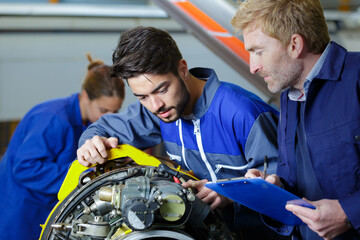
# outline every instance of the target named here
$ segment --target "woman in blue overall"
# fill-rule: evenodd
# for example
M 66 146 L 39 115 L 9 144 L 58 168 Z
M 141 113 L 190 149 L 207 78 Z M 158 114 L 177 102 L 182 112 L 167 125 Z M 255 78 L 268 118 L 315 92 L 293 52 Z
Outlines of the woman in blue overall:
M 82 86 L 81 93 L 75 93 L 69 96 L 46 101 L 35 106 L 26 114 L 19 124 L 0 163 L 0 190 L 1 194 L 0 203 L 0 239 L 23 240 L 38 239 L 41 231 L 40 224 L 44 223 L 51 210 L 57 202 L 57 194 L 70 164 L 76 157 L 77 144 L 81 134 L 88 125 L 107 113 L 117 112 L 121 107 L 124 97 L 124 82 L 119 77 L 109 77 L 110 67 L 99 60 L 94 62 L 88 54 L 89 62 L 88 71 Z

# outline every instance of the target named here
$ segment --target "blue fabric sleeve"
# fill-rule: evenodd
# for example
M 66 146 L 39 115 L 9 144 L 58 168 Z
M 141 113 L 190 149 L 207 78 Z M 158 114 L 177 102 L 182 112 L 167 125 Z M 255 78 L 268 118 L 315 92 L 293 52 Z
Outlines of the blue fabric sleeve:
M 264 163 L 264 159 L 265 155 L 267 156 L 268 166 L 267 173 L 272 174 L 276 173 L 277 164 L 278 158 L 277 135 L 277 123 L 278 119 L 276 113 L 268 111 L 260 113 L 251 126 L 250 130 L 247 136 L 245 144 L 245 150 L 244 154 L 249 163 L 248 169 L 253 168 L 258 168 L 259 170 L 263 170 Z M 260 216 L 256 217 L 256 215 L 261 215 L 256 212 L 252 212 L 243 207 L 241 204 L 234 202 L 234 227 L 236 228 L 239 226 L 244 224 L 245 220 L 241 216 L 247 213 L 247 219 L 246 221 L 249 225 L 251 221 L 256 222 L 262 222 Z M 288 228 L 283 231 L 288 231 Z
M 360 192 L 359 190 L 352 193 L 353 194 L 348 194 L 348 196 L 342 199 L 339 199 L 340 204 L 355 230 L 360 234 L 360 208 L 359 204 L 360 200 Z
M 278 158 L 277 135 L 277 117 L 271 112 L 265 112 L 261 113 L 255 121 L 248 135 L 247 140 L 245 146 L 245 155 L 246 159 L 252 159 L 249 168 L 257 168 L 263 170 L 264 163 L 264 159 L 265 155 L 267 156 L 268 166 L 267 173 L 271 174 L 275 174 L 276 172 Z
M 143 149 L 154 146 L 160 143 L 162 140 L 160 129 L 160 119 L 141 105 L 139 101 L 137 101 L 127 107 L 127 109 L 119 113 L 113 114 L 107 114 L 103 116 L 97 121 L 89 126 L 83 133 L 79 141 L 79 146 L 82 146 L 87 139 L 91 139 L 92 137 L 97 135 L 103 137 L 115 137 L 119 139 L 119 144 L 123 143 L 131 145 L 138 148 Z
M 289 236 L 293 233 L 295 226 L 286 225 L 276 221 L 262 214 L 261 213 L 261 217 L 265 225 L 277 233 L 283 236 Z M 291 237 L 293 238 L 291 239 L 295 240 L 297 239 L 295 235 Z
M 58 191 L 68 168 L 68 163 L 72 161 L 73 157 L 73 144 L 67 144 L 73 142 L 73 132 L 70 124 L 55 115 L 46 113 L 41 113 L 33 116 L 27 123 L 27 132 L 16 153 L 15 159 L 17 159 L 13 169 L 13 175 L 18 184 L 39 193 L 50 194 L 56 194 Z

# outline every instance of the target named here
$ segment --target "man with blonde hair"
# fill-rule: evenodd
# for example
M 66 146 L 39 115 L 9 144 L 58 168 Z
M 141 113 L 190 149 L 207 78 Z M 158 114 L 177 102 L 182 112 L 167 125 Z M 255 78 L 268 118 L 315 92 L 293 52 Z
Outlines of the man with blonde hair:
M 288 203 L 285 208 L 300 218 L 306 224 L 298 227 L 286 226 L 275 226 L 266 222 L 271 227 L 284 235 L 291 235 L 301 239 L 360 239 L 360 90 L 360 53 L 350 52 L 330 39 L 322 8 L 318 0 L 245 0 L 241 5 L 231 21 L 236 30 L 242 30 L 246 49 L 250 52 L 250 71 L 263 77 L 271 92 L 282 92 L 280 121 L 278 127 L 279 161 L 276 175 L 267 176 L 266 180 L 284 188 L 309 201 L 316 209 L 312 209 Z M 262 172 L 256 169 L 250 169 L 245 177 L 254 177 L 263 176 Z

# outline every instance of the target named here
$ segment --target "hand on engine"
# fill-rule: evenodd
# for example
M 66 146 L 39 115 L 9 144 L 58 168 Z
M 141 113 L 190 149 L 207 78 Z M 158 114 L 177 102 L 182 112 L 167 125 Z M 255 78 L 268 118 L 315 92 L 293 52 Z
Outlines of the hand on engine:
M 208 188 L 203 185 L 209 181 L 205 179 L 204 179 L 200 181 L 196 181 L 190 180 L 182 184 L 182 187 L 187 188 L 194 188 L 199 192 L 195 195 L 204 202 L 210 204 L 211 209 L 222 208 L 231 203 L 232 203 L 232 200 L 227 198 Z
M 95 136 L 91 139 L 88 139 L 77 151 L 77 158 L 80 164 L 81 164 L 87 167 L 91 165 L 98 164 L 96 163 L 102 164 L 106 161 L 107 153 L 106 149 L 109 149 L 117 147 L 118 143 L 118 139 L 114 137 L 109 138 L 97 136 Z

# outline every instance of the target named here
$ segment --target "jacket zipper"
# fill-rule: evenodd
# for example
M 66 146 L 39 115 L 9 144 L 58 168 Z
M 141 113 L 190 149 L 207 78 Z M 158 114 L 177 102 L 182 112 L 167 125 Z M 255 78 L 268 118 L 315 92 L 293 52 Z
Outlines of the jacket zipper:
M 213 170 L 205 155 L 202 143 L 200 127 L 200 119 L 196 119 L 198 120 L 192 120 L 192 121 L 194 125 L 194 133 L 196 136 L 197 143 L 201 157 L 207 168 L 209 173 L 210 173 L 212 183 L 217 181 L 217 178 L 214 171 Z
M 188 165 L 186 160 L 185 151 L 184 143 L 183 139 L 182 128 L 182 122 L 180 118 L 177 122 L 176 120 L 176 125 L 178 125 L 179 133 L 179 135 L 182 147 L 182 156 L 185 166 L 190 170 L 191 170 Z
M 216 167 L 215 173 L 218 173 L 222 168 L 236 170 L 243 170 L 247 168 L 249 164 L 248 162 L 248 164 L 241 166 L 233 166 L 227 165 L 217 164 Z

